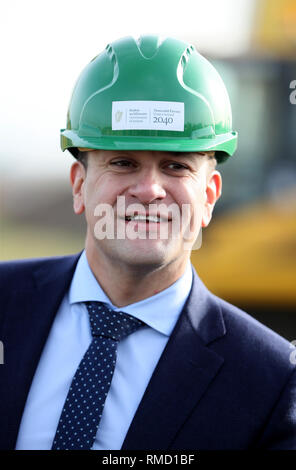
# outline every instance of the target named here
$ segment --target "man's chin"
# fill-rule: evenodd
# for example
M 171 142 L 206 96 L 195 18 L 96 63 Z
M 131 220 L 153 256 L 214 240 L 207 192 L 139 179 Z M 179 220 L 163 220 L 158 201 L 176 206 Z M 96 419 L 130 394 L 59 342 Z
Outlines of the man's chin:
M 154 240 L 154 241 L 149 240 L 149 242 L 137 240 L 135 244 L 135 241 L 134 241 L 123 244 L 119 249 L 121 259 L 125 259 L 133 263 L 153 263 L 158 262 L 163 263 L 168 256 L 169 256 L 168 249 L 161 241 Z
M 117 263 L 121 263 L 124 265 L 137 269 L 141 267 L 154 270 L 170 263 L 174 251 L 170 245 L 162 240 L 138 240 L 123 240 L 116 245 L 116 255 Z

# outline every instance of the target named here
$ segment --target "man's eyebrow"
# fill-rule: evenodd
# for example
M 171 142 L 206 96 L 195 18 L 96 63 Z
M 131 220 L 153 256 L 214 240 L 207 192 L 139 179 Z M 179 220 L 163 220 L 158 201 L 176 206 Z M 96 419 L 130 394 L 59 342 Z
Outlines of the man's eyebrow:
M 205 155 L 204 153 L 192 152 L 169 152 L 169 154 L 175 157 L 183 157 L 192 159 L 196 157 L 201 157 Z

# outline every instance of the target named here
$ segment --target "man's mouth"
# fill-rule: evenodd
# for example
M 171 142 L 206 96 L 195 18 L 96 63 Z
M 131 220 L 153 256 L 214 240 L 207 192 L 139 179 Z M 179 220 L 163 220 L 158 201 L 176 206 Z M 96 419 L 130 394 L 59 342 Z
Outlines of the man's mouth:
M 164 222 L 167 223 L 171 221 L 171 219 L 167 217 L 163 217 L 158 215 L 143 215 L 137 214 L 135 215 L 126 215 L 125 218 L 126 221 L 131 221 L 156 223 L 160 223 Z

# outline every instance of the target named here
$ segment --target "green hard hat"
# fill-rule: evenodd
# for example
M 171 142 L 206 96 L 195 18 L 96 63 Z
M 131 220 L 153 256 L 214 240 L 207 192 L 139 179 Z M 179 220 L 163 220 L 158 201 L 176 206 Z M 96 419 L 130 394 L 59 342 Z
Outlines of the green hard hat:
M 61 148 L 70 150 L 74 155 L 77 148 L 115 150 L 142 150 L 184 152 L 196 152 L 215 151 L 218 163 L 235 153 L 237 142 L 237 132 L 232 131 L 232 118 L 231 107 L 227 91 L 221 77 L 213 66 L 188 43 L 172 38 L 161 39 L 157 36 L 143 36 L 138 41 L 131 37 L 122 38 L 108 45 L 105 50 L 93 59 L 82 72 L 74 88 L 67 115 L 67 128 L 61 130 Z

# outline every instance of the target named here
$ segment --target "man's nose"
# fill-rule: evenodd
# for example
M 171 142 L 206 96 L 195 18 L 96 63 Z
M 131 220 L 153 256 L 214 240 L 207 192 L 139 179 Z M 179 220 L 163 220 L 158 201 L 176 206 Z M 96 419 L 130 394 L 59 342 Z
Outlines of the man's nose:
M 151 170 L 144 170 L 138 173 L 135 177 L 134 183 L 130 186 L 128 190 L 128 194 L 138 199 L 142 204 L 148 204 L 155 200 L 160 199 L 164 199 L 166 196 L 166 192 L 163 185 L 160 175 L 157 174 L 156 171 L 149 169 Z

